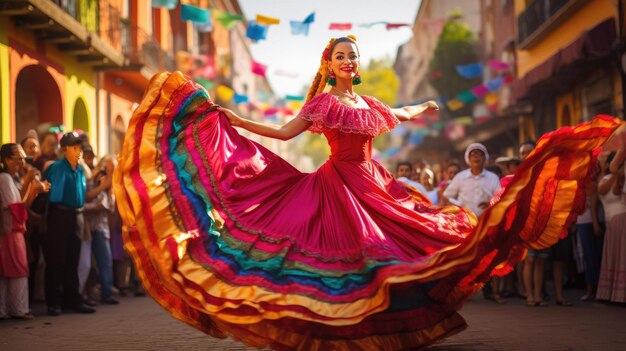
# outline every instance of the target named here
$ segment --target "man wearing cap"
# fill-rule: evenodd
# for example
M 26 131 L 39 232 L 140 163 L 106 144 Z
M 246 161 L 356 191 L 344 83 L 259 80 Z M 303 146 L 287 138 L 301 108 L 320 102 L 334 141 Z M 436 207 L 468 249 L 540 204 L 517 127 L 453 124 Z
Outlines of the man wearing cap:
M 43 239 L 42 248 L 46 264 L 45 279 L 45 293 L 48 310 L 48 315 L 57 316 L 61 314 L 61 307 L 80 313 L 92 313 L 96 310 L 85 305 L 79 290 L 78 276 L 77 269 L 80 253 L 82 233 L 84 229 L 84 222 L 82 213 L 85 200 L 86 181 L 83 169 L 79 165 L 82 152 L 81 140 L 76 132 L 63 134 L 60 142 L 61 150 L 65 157 L 55 162 L 45 171 L 45 177 L 51 184 L 47 222 L 48 231 Z
M 488 206 L 490 198 L 500 189 L 500 182 L 498 177 L 484 168 L 489 159 L 489 155 L 485 146 L 479 143 L 471 143 L 465 151 L 465 161 L 470 168 L 460 172 L 453 178 L 449 185 L 443 193 L 448 202 L 471 210 L 478 218 Z

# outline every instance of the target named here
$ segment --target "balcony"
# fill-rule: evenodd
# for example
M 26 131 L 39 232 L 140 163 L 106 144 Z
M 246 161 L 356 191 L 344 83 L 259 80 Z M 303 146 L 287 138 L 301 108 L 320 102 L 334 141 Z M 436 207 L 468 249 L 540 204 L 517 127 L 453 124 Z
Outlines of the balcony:
M 579 7 L 586 2 L 583 0 L 534 0 L 518 18 L 518 47 L 521 49 L 529 49 L 537 43 L 554 28 L 558 25 Z
M 81 0 L 1 0 L 0 5 L 0 16 L 11 16 L 17 28 L 33 31 L 38 39 L 46 43 L 54 45 L 63 53 L 76 57 L 77 61 L 98 70 L 121 70 L 140 71 L 148 77 L 161 70 L 174 70 L 174 57 L 164 52 L 154 38 L 122 17 L 118 9 L 103 1 Z

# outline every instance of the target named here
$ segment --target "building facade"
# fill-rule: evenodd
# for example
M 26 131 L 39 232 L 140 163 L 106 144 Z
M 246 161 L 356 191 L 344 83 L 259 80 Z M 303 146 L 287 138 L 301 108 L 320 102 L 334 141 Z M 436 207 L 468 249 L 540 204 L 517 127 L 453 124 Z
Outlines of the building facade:
M 221 84 L 252 95 L 259 91 L 273 93 L 265 77 L 250 74 L 251 56 L 249 49 L 251 42 L 245 37 L 245 20 L 228 29 L 216 22 L 208 33 L 181 19 L 181 2 L 174 9 L 152 8 L 152 0 L 54 0 L 11 0 L 0 2 L 0 83 L 0 138 L 2 143 L 20 141 L 29 129 L 37 129 L 41 132 L 51 127 L 63 125 L 66 131 L 79 129 L 85 132 L 98 155 L 119 152 L 130 117 L 140 101 L 150 78 L 160 71 L 178 69 L 195 78 L 198 72 L 209 72 L 210 84 L 204 84 L 211 96 L 215 97 L 215 85 Z M 202 8 L 243 15 L 237 0 L 189 0 L 182 3 Z M 223 104 L 235 108 L 231 101 L 217 101 Z

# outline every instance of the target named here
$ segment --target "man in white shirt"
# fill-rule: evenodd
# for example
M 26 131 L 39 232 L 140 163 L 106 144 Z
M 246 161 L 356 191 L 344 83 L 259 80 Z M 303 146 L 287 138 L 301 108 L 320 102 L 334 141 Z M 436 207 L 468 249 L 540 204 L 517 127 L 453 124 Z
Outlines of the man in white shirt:
M 443 195 L 449 203 L 466 208 L 470 210 L 479 217 L 488 206 L 490 198 L 500 189 L 500 182 L 498 177 L 493 173 L 488 171 L 484 168 L 489 159 L 489 155 L 485 146 L 479 143 L 471 143 L 465 151 L 465 161 L 470 168 L 460 172 L 454 177 L 444 192 Z

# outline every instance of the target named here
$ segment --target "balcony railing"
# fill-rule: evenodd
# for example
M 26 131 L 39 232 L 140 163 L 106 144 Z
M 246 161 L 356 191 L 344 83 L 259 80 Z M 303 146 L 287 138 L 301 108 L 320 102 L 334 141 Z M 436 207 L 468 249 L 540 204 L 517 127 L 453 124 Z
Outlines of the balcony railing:
M 83 25 L 89 31 L 96 34 L 107 44 L 117 52 L 121 52 L 127 60 L 124 69 L 139 69 L 144 66 L 152 71 L 167 70 L 173 70 L 175 65 L 173 57 L 162 50 L 159 43 L 150 35 L 140 28 L 131 24 L 127 19 L 122 17 L 120 12 L 116 7 L 102 1 L 84 0 L 54 0 L 53 2 Z
M 534 0 L 518 18 L 518 42 L 522 44 L 528 41 L 531 37 L 535 36 L 539 32 L 541 28 L 545 28 L 546 25 L 553 20 L 555 16 L 567 6 L 570 6 L 579 0 Z

